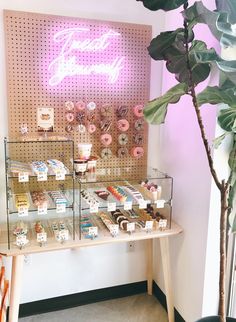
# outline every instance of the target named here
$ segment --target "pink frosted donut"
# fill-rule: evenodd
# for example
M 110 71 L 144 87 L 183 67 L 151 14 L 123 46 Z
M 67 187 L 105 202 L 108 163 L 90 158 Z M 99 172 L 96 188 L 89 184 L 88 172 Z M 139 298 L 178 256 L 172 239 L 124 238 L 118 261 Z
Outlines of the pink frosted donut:
M 66 120 L 70 123 L 74 121 L 74 114 L 70 112 L 69 112 L 67 113 L 66 114 Z
M 86 106 L 84 102 L 83 101 L 79 101 L 75 104 L 77 111 L 81 111 L 85 109 Z
M 100 138 L 101 142 L 104 146 L 109 146 L 112 142 L 112 136 L 110 134 L 106 133 L 104 134 L 102 134 Z
M 126 132 L 129 128 L 129 124 L 128 120 L 125 119 L 121 119 L 117 121 L 117 125 L 118 129 L 122 132 Z
M 144 105 L 137 105 L 133 107 L 133 112 L 136 117 L 143 117 L 143 111 Z
M 96 125 L 94 124 L 89 124 L 87 128 L 88 132 L 91 134 L 95 132 L 96 130 Z
M 132 147 L 131 154 L 134 158 L 138 159 L 142 157 L 143 157 L 144 153 L 144 149 L 141 147 L 134 147 L 133 149 Z

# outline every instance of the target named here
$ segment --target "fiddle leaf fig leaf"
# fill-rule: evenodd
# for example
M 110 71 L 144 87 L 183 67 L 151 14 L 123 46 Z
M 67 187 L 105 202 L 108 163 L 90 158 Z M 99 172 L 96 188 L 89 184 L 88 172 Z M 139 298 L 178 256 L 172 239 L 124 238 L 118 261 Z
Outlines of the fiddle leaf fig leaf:
M 218 122 L 222 129 L 228 132 L 232 132 L 236 133 L 236 108 L 226 108 L 228 109 L 224 109 L 220 110 L 218 118 Z
M 186 0 L 136 0 L 138 1 L 142 1 L 144 6 L 145 7 L 153 11 L 160 10 L 168 11 L 173 10 L 179 7 L 188 1 Z
M 168 90 L 164 95 L 157 98 L 147 103 L 147 104 L 144 109 L 144 114 L 145 118 L 149 123 L 154 124 L 159 124 L 164 123 L 167 111 L 168 105 L 169 104 L 177 103 L 181 97 L 182 95 L 186 94 L 188 90 L 188 86 L 184 83 L 180 83 Z
M 236 149 L 235 142 L 230 152 L 229 157 L 228 163 L 230 167 L 230 168 L 233 172 L 234 174 L 236 171 Z M 234 180 L 234 182 L 232 186 L 233 187 L 236 189 L 236 180 Z
M 194 5 L 185 10 L 183 13 L 184 18 L 186 18 L 191 27 L 198 23 L 202 23 L 207 24 L 215 38 L 219 40 L 221 45 L 225 47 L 232 47 L 236 45 L 236 31 L 234 27 L 235 19 L 236 18 L 232 19 L 233 16 L 230 10 L 233 9 L 236 13 L 236 7 L 235 0 L 227 0 L 228 4 L 226 12 L 222 12 L 223 6 L 218 6 L 221 11 L 212 11 L 206 8 L 201 1 L 194 2 Z M 226 2 L 221 0 L 220 0 L 222 2 Z
M 219 147 L 227 135 L 229 133 L 223 133 L 223 134 L 213 140 L 213 147 L 216 149 Z
M 236 22 L 236 4 L 235 0 L 223 0 L 225 1 L 220 0 L 216 0 L 216 6 L 218 10 L 218 11 L 227 12 L 229 15 L 229 19 L 230 23 L 235 24 Z
M 223 103 L 236 108 L 236 97 L 235 93 L 236 87 L 232 88 L 224 89 L 217 87 L 219 86 L 209 87 L 209 86 L 200 93 L 197 96 L 198 105 L 200 106 L 204 104 L 208 103 L 213 105 Z

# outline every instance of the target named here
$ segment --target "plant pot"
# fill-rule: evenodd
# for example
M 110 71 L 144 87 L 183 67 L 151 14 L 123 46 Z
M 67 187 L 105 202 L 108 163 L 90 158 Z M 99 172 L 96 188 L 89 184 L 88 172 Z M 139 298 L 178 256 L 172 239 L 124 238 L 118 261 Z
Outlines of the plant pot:
M 219 316 L 211 316 L 209 317 L 205 317 L 198 320 L 195 322 L 218 322 L 220 321 Z M 236 318 L 227 317 L 227 319 L 226 317 L 227 322 L 236 322 Z

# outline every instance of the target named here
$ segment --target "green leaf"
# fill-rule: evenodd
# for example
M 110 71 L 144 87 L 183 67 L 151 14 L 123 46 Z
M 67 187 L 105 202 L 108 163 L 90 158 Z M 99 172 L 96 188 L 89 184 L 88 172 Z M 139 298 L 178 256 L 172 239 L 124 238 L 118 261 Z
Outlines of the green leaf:
M 213 147 L 216 149 L 220 146 L 223 141 L 228 133 L 225 133 L 221 135 L 213 140 Z
M 228 109 L 224 109 L 220 110 L 218 118 L 218 122 L 222 129 L 228 132 L 232 132 L 236 133 L 236 122 L 235 124 L 236 118 L 236 108 L 226 108 Z
M 142 1 L 144 6 L 145 7 L 149 9 L 154 11 L 158 10 L 162 9 L 160 10 L 168 11 L 173 10 L 179 7 L 188 1 L 186 0 L 136 0 L 138 1 Z
M 196 1 L 194 5 L 190 7 L 183 12 L 183 15 L 187 20 L 192 28 L 196 23 L 202 23 L 207 24 L 215 38 L 219 40 L 222 46 L 227 47 L 232 47 L 236 45 L 236 40 L 234 28 L 232 25 L 234 23 L 232 19 L 232 15 L 230 11 L 226 12 L 216 11 L 212 11 L 206 8 L 201 1 Z M 230 7 L 236 10 L 235 0 L 233 0 L 234 4 L 231 0 L 227 0 Z M 224 7 L 220 6 L 218 7 L 221 9 Z
M 180 83 L 168 90 L 164 95 L 157 98 L 151 101 L 145 106 L 144 110 L 144 114 L 145 118 L 149 123 L 154 124 L 159 124 L 164 123 L 167 111 L 168 104 L 175 103 L 177 103 L 182 95 L 186 94 L 188 90 L 188 86 L 186 84 L 182 84 Z
M 224 87 L 223 89 L 218 87 L 219 86 L 209 87 L 209 86 L 200 93 L 197 96 L 198 105 L 200 106 L 207 103 L 212 104 L 218 104 L 223 103 L 228 105 L 231 107 L 236 107 L 236 97 L 235 93 L 236 87 L 227 89 Z M 226 82 L 225 85 L 226 87 Z
M 216 6 L 218 10 L 218 11 L 227 12 L 229 15 L 229 19 L 230 23 L 235 24 L 236 22 L 236 4 L 235 0 L 216 0 Z

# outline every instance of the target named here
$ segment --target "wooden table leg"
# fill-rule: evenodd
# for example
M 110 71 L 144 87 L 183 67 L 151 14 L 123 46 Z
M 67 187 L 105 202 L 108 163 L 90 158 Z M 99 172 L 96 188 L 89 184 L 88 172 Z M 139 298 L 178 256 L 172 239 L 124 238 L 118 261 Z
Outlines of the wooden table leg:
M 153 291 L 153 239 L 149 239 L 146 241 L 147 245 L 147 290 L 149 295 L 152 295 Z
M 169 322 L 173 322 L 175 321 L 174 316 L 173 294 L 172 292 L 171 277 L 170 261 L 169 248 L 169 242 L 168 237 L 161 237 L 160 240 L 161 251 L 163 270 L 165 286 L 166 298 L 167 303 L 168 319 Z
M 22 276 L 24 259 L 24 255 L 20 255 L 16 256 L 13 256 L 12 261 L 12 265 L 11 284 L 10 293 L 9 314 L 9 322 L 17 322 L 18 320 L 19 311 L 20 297 L 21 292 Z

